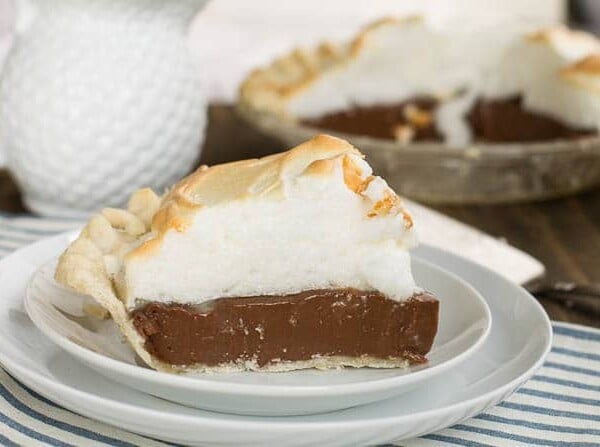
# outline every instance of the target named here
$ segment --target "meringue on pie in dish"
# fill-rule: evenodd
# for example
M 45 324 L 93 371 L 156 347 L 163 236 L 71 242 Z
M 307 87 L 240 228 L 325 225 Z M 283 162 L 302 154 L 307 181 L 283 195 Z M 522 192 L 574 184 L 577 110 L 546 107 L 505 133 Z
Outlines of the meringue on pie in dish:
M 201 168 L 174 186 L 162 199 L 146 188 L 133 194 L 127 210 L 106 209 L 91 219 L 80 235 L 61 256 L 55 275 L 58 282 L 95 298 L 109 312 L 139 356 L 152 368 L 164 371 L 228 371 L 251 370 L 281 371 L 314 367 L 403 367 L 424 361 L 437 331 L 439 301 L 416 286 L 412 277 L 408 249 L 414 245 L 413 222 L 397 196 L 380 177 L 375 176 L 359 151 L 343 140 L 322 135 L 286 152 L 263 158 Z
M 600 57 L 600 42 L 592 35 L 558 26 L 531 33 L 510 33 L 505 30 L 474 31 L 434 26 L 419 17 L 402 19 L 385 19 L 368 26 L 349 42 L 340 44 L 325 43 L 312 50 L 297 50 L 277 60 L 270 66 L 256 70 L 245 80 L 240 91 L 241 106 L 313 127 L 347 134 L 364 135 L 407 143 L 415 141 L 439 141 L 451 146 L 462 146 L 474 142 L 525 142 L 575 138 L 597 134 L 600 123 L 600 97 L 593 85 L 600 82 L 600 72 L 591 68 Z

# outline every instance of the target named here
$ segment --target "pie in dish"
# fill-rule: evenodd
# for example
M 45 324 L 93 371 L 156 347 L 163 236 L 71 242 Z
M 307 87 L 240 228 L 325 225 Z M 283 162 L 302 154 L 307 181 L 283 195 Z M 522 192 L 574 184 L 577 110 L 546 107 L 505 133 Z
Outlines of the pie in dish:
M 545 141 L 595 135 L 600 125 L 600 96 L 596 87 L 600 82 L 600 41 L 590 34 L 557 27 L 530 32 L 509 32 L 505 29 L 473 30 L 431 24 L 419 17 L 400 19 L 384 19 L 368 26 L 349 42 L 340 44 L 324 43 L 313 49 L 297 50 L 250 74 L 240 89 L 240 106 L 254 112 L 263 112 L 288 121 L 335 132 L 395 140 L 401 143 L 436 141 L 459 147 L 475 141 L 493 143 Z
M 151 367 L 167 372 L 264 370 L 285 371 L 304 368 L 371 367 L 402 367 L 423 362 L 437 332 L 439 300 L 416 286 L 411 273 L 409 249 L 415 242 L 413 222 L 396 194 L 370 168 L 359 151 L 345 141 L 323 134 L 286 152 L 262 158 L 200 168 L 160 198 L 147 188 L 133 193 L 126 209 L 105 209 L 93 218 L 60 258 L 55 275 L 57 282 L 93 297 L 110 314 L 138 355 Z

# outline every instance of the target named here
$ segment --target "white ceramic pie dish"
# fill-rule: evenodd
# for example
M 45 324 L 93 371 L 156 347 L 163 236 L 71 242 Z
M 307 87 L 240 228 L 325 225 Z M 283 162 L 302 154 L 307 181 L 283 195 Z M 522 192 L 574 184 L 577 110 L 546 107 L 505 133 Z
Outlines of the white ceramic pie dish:
M 77 413 L 132 431 L 166 441 L 198 446 L 217 445 L 241 446 L 258 445 L 277 445 L 282 447 L 375 445 L 420 436 L 453 425 L 482 411 L 508 396 L 540 367 L 551 345 L 551 327 L 547 316 L 539 304 L 525 290 L 483 267 L 441 250 L 423 246 L 416 250 L 417 255 L 458 275 L 469 282 L 485 296 L 494 320 L 490 334 L 481 349 L 463 367 L 451 368 L 445 375 L 429 380 L 427 386 L 392 399 L 337 412 L 317 415 L 273 418 L 229 415 L 204 411 L 171 403 L 106 379 L 74 359 L 37 330 L 24 311 L 23 300 L 26 286 L 32 274 L 42 265 L 50 260 L 68 241 L 68 236 L 62 235 L 42 241 L 20 250 L 0 261 L 0 295 L 3 302 L 0 313 L 0 363 L 15 377 L 45 397 Z
M 192 374 L 178 375 L 155 371 L 146 367 L 135 356 L 132 349 L 125 343 L 112 320 L 101 321 L 87 317 L 70 317 L 55 306 L 69 311 L 76 306 L 66 308 L 65 303 L 78 301 L 82 298 L 54 282 L 53 277 L 55 262 L 46 263 L 33 275 L 25 297 L 25 307 L 34 324 L 54 343 L 97 372 L 115 381 L 161 398 L 194 407 L 227 413 L 275 416 L 309 414 L 338 410 L 377 401 L 404 393 L 462 363 L 475 353 L 484 342 L 491 328 L 491 315 L 485 300 L 469 285 L 457 277 L 425 261 L 413 259 L 413 270 L 417 283 L 440 298 L 440 320 L 438 333 L 426 364 L 405 369 L 375 369 L 367 368 L 320 371 L 313 369 L 279 373 Z

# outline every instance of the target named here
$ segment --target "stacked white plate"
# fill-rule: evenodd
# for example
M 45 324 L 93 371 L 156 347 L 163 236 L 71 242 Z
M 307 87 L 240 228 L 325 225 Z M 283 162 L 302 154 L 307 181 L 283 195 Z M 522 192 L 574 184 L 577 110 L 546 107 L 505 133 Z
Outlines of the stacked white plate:
M 131 431 L 167 441 L 193 445 L 266 445 L 291 446 L 314 445 L 372 445 L 414 437 L 442 429 L 480 412 L 504 399 L 532 375 L 541 364 L 550 347 L 551 327 L 545 312 L 528 293 L 489 270 L 446 252 L 426 246 L 415 250 L 413 268 L 417 282 L 440 298 L 440 322 L 438 334 L 426 365 L 406 369 L 347 369 L 331 371 L 308 370 L 285 373 L 251 373 L 200 375 L 172 375 L 151 370 L 140 363 L 122 340 L 112 322 L 93 320 L 82 313 L 82 304 L 87 298 L 75 295 L 55 283 L 52 278 L 56 258 L 73 236 L 66 234 L 41 241 L 0 260 L 0 287 L 3 305 L 0 309 L 0 362 L 12 374 L 31 388 L 53 401 L 76 412 Z

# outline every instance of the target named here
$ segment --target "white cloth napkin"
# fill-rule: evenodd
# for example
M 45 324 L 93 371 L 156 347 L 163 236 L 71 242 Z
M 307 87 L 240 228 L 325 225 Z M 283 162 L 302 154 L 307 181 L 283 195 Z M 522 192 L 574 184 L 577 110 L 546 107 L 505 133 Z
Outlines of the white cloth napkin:
M 469 259 L 499 273 L 513 282 L 523 284 L 544 274 L 544 266 L 535 258 L 503 241 L 492 237 L 474 228 L 417 203 L 408 200 L 407 207 L 413 216 L 418 233 L 420 241 L 449 251 Z

